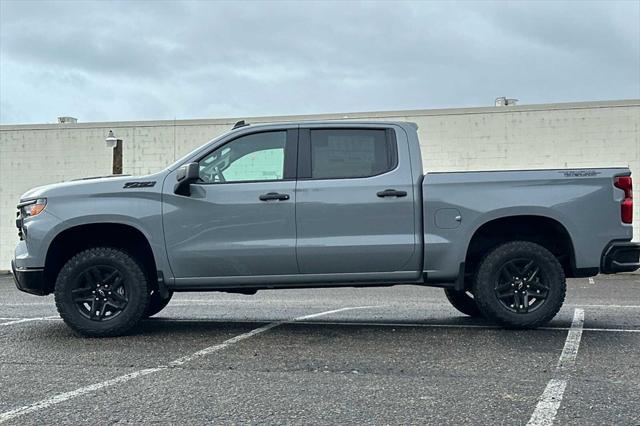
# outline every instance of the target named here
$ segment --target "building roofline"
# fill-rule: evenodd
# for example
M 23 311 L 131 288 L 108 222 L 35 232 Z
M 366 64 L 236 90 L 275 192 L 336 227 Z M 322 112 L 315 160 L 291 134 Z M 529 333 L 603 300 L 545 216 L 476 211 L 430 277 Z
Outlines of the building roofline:
M 43 124 L 12 124 L 0 125 L 0 131 L 27 130 L 76 129 L 108 128 L 154 127 L 177 126 L 225 125 L 232 127 L 238 120 L 245 120 L 248 124 L 308 121 L 339 120 L 359 120 L 384 119 L 388 121 L 403 121 L 409 117 L 424 116 L 436 116 L 478 114 L 511 113 L 542 111 L 605 108 L 632 107 L 640 106 L 640 99 L 625 99 L 619 100 L 595 101 L 504 106 L 428 109 L 356 112 L 291 115 L 220 118 L 216 119 L 192 119 L 98 122 L 59 123 Z

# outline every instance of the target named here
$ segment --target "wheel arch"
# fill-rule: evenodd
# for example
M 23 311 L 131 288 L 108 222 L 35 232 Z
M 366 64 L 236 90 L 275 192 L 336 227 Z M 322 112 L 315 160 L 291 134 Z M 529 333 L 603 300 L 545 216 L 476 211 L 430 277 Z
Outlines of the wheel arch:
M 573 277 L 577 275 L 575 263 L 575 249 L 570 233 L 566 226 L 557 219 L 549 216 L 538 214 L 517 214 L 492 218 L 478 226 L 472 235 L 465 254 L 465 273 L 473 273 L 482 257 L 490 250 L 505 242 L 519 240 L 533 242 L 541 245 L 553 253 L 562 266 L 567 277 Z
M 157 286 L 158 280 L 158 275 L 156 263 L 149 239 L 142 230 L 130 224 L 114 222 L 82 223 L 63 229 L 55 235 L 48 247 L 45 259 L 44 278 L 47 293 L 53 292 L 57 275 L 64 264 L 73 256 L 83 250 L 98 246 L 117 248 L 125 251 L 131 255 L 139 262 L 146 274 L 149 282 L 152 286 Z

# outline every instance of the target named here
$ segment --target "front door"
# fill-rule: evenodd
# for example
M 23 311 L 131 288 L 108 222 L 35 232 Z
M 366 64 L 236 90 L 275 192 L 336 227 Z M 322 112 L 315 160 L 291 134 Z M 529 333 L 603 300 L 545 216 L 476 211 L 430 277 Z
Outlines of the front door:
M 297 143 L 297 129 L 246 134 L 219 146 L 199 160 L 200 182 L 191 185 L 191 196 L 176 195 L 173 191 L 175 180 L 168 177 L 164 187 L 163 217 L 167 251 L 171 268 L 177 280 L 185 282 L 216 277 L 249 277 L 298 273 L 295 251 L 296 232 L 295 225 L 295 167 Z
M 296 192 L 297 242 L 297 255 L 300 272 L 304 274 L 368 274 L 377 273 L 376 278 L 391 278 L 395 272 L 410 271 L 415 275 L 417 268 L 416 238 L 413 183 L 407 142 L 404 134 L 383 126 L 370 128 L 312 128 L 300 130 L 298 181 Z M 364 277 L 353 276 L 354 281 Z

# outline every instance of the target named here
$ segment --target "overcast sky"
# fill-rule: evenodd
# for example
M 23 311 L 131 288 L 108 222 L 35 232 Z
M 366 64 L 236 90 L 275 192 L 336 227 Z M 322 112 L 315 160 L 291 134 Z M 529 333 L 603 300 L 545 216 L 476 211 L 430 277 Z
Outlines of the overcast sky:
M 640 0 L 619 1 L 405 2 L 216 2 L 22 1 L 0 0 L 0 123 L 54 123 L 57 116 L 70 115 L 82 121 L 205 118 L 476 106 L 491 106 L 497 96 L 515 97 L 525 104 L 556 102 L 640 98 Z

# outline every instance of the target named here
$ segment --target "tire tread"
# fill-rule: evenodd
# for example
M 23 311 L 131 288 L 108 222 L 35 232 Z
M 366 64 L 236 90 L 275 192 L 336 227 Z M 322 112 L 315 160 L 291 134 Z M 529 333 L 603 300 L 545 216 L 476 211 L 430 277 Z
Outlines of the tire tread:
M 108 247 L 93 247 L 80 252 L 73 256 L 62 268 L 57 277 L 54 290 L 56 307 L 64 322 L 79 334 L 89 337 L 110 337 L 123 335 L 134 327 L 142 318 L 147 309 L 149 302 L 149 297 L 142 297 L 141 302 L 134 305 L 134 310 L 129 312 L 124 321 L 119 321 L 114 327 L 106 329 L 92 326 L 86 321 L 78 321 L 70 310 L 76 308 L 67 304 L 63 296 L 67 285 L 73 278 L 71 274 L 77 267 L 96 258 L 110 258 L 120 262 L 143 288 L 143 294 L 149 295 L 149 285 L 142 267 L 131 255 L 119 249 Z
M 495 320 L 508 327 L 515 328 L 535 328 L 548 322 L 560 311 L 566 296 L 566 279 L 562 266 L 554 255 L 545 248 L 535 243 L 527 241 L 512 241 L 503 244 L 490 251 L 483 259 L 478 268 L 474 282 L 474 291 L 475 301 L 485 317 Z M 555 300 L 548 300 L 539 308 L 544 310 L 542 315 L 524 314 L 514 315 L 497 304 L 493 290 L 493 285 L 490 281 L 490 275 L 498 265 L 511 255 L 527 251 L 545 260 L 550 267 L 548 273 L 556 276 L 552 285 L 556 284 L 560 286 L 560 293 Z

